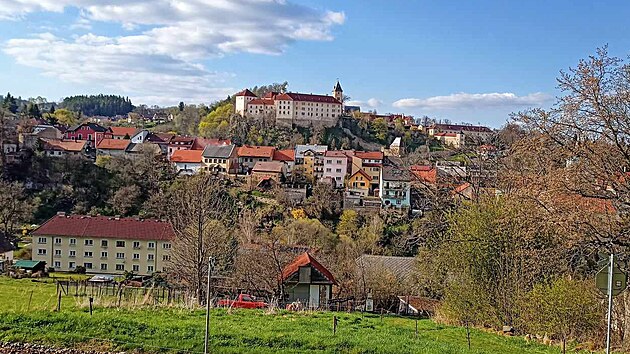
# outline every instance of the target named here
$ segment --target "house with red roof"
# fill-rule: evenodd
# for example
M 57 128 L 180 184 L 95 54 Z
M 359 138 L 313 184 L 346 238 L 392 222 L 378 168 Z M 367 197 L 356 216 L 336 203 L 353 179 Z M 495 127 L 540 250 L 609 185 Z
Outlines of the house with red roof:
M 97 156 L 123 156 L 125 153 L 127 148 L 130 144 L 131 140 L 129 139 L 124 139 L 106 138 L 108 139 L 103 139 L 96 145 Z
M 240 172 L 245 174 L 249 174 L 254 167 L 257 162 L 268 162 L 273 160 L 274 154 L 277 148 L 270 146 L 259 146 L 243 145 L 238 150 L 238 162 L 241 170 Z
M 284 285 L 286 300 L 289 302 L 299 302 L 312 309 L 325 308 L 332 297 L 332 286 L 338 284 L 331 272 L 320 263 L 309 253 L 305 252 L 294 259 L 291 263 L 284 267 L 282 274 L 282 281 Z
M 70 140 L 52 139 L 40 138 L 39 140 L 41 149 L 44 151 L 45 155 L 52 157 L 69 157 L 67 156 L 80 157 L 85 156 L 88 148 L 87 146 L 88 142 L 84 140 Z
M 466 137 L 473 141 L 482 142 L 486 142 L 490 140 L 494 133 L 490 128 L 483 126 L 468 125 L 448 124 L 434 124 L 429 126 L 427 130 L 429 137 L 433 137 L 440 133 L 453 134 L 459 134 L 462 136 L 462 140 Z
M 172 225 L 165 221 L 150 219 L 110 217 L 103 216 L 69 215 L 58 213 L 32 232 L 33 242 L 32 260 L 46 262 L 48 267 L 52 267 L 57 271 L 74 271 L 77 266 L 84 266 L 88 273 L 101 274 L 123 274 L 126 270 L 141 275 L 149 275 L 157 271 L 167 271 L 170 255 L 175 235 Z
M 335 125 L 339 116 L 343 114 L 343 91 L 338 81 L 332 90 L 332 95 L 323 95 L 287 92 L 285 93 L 271 92 L 262 97 L 257 97 L 254 93 L 247 89 L 235 94 L 235 112 L 243 116 L 247 116 L 257 118 L 262 118 L 273 117 L 278 125 L 291 126 L 331 126 Z
M 175 150 L 169 159 L 169 160 L 174 166 L 176 170 L 179 174 L 186 175 L 192 175 L 204 170 L 206 166 L 203 160 L 203 150 Z
M 131 139 L 138 131 L 138 129 L 134 127 L 120 127 L 112 126 L 110 128 L 112 132 L 112 138 L 121 140 L 126 139 Z
M 383 165 L 384 153 L 380 151 L 372 151 L 368 152 L 356 151 L 352 159 L 352 176 L 359 170 L 362 170 L 371 177 L 370 186 L 370 193 L 374 192 L 379 186 L 380 176 L 380 172 Z
M 278 161 L 284 163 L 286 166 L 286 175 L 287 177 L 292 175 L 295 164 L 295 149 L 287 149 L 285 150 L 274 150 L 273 161 Z

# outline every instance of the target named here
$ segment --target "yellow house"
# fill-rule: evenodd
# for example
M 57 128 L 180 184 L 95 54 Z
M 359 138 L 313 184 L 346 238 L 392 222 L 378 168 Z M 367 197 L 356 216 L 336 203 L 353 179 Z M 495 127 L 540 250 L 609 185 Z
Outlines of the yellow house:
M 384 156 L 383 152 L 378 151 L 374 151 L 370 152 L 355 152 L 352 161 L 352 175 L 356 175 L 357 171 L 362 170 L 371 178 L 369 188 L 370 186 L 370 193 L 377 189 L 378 189 L 381 170 L 383 162 Z
M 370 187 L 372 180 L 371 176 L 369 175 L 361 169 L 359 169 L 352 175 L 350 177 L 347 182 L 346 187 L 348 194 L 356 196 L 362 196 L 364 197 L 369 196 Z

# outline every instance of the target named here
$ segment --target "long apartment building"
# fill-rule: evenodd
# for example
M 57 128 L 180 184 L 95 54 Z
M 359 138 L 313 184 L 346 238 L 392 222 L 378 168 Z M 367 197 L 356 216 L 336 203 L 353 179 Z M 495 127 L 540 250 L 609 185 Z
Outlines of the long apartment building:
M 88 274 L 123 274 L 126 270 L 141 275 L 149 275 L 158 271 L 166 271 L 175 234 L 172 225 L 165 221 L 134 218 L 124 218 L 100 216 L 70 215 L 60 213 L 48 220 L 32 233 L 32 260 L 46 262 L 47 267 L 52 267 L 57 271 L 67 272 L 75 270 L 77 266 L 84 266 Z
M 246 89 L 236 94 L 235 112 L 243 116 L 248 116 L 258 118 L 274 118 L 277 125 L 292 126 L 333 126 L 344 111 L 343 106 L 343 91 L 338 81 L 331 92 L 333 96 L 287 92 L 270 92 L 263 97 L 259 97 L 249 90 Z

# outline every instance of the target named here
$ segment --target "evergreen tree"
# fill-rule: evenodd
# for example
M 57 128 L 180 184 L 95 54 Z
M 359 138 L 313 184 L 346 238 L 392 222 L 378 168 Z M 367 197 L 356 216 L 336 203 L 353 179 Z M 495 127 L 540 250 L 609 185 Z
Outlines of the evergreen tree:
M 184 102 L 180 102 L 178 106 L 180 112 L 182 112 L 184 110 L 185 106 Z

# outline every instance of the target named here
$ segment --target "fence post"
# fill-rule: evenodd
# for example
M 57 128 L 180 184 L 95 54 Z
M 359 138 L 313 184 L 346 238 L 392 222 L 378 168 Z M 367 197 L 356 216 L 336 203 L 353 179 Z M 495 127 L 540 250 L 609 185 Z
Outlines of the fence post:
M 30 311 L 31 304 L 33 295 L 33 290 L 31 290 L 31 291 L 28 304 L 28 311 Z
M 380 320 L 382 324 L 383 321 L 383 308 L 381 308 L 380 315 Z
M 58 292 L 58 297 L 57 308 L 57 312 L 60 312 L 61 306 L 61 292 Z
M 418 335 L 418 317 L 416 317 L 415 322 L 415 336 L 417 339 Z
M 90 316 L 92 316 L 93 310 L 93 297 L 89 297 L 89 308 Z
M 337 325 L 337 321 L 338 321 L 336 316 L 333 316 L 333 335 L 336 335 Z

